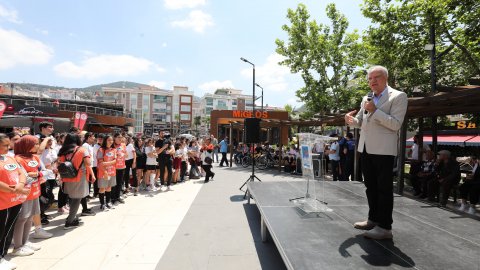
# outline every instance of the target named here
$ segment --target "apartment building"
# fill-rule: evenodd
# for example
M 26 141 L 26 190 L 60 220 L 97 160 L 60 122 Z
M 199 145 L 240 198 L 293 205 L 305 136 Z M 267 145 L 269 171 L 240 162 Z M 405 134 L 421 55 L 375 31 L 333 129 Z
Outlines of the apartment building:
M 173 114 L 174 126 L 178 129 L 178 132 L 192 128 L 193 115 L 193 111 L 194 95 L 193 91 L 189 91 L 188 87 L 182 86 L 174 86 L 172 91 L 173 99 L 172 103 L 173 109 Z
M 101 95 L 97 96 L 97 101 L 108 103 L 123 104 L 125 111 L 133 114 L 135 118 L 135 132 L 143 132 L 144 123 L 149 123 L 154 124 L 163 129 L 172 129 L 173 114 L 173 110 L 172 106 L 174 98 L 174 93 L 171 91 L 160 89 L 153 87 L 125 88 L 102 87 L 102 91 Z
M 253 110 L 253 101 L 251 95 L 243 95 L 242 90 L 234 89 L 218 89 L 212 94 L 207 92 L 202 98 L 201 107 L 205 116 L 210 116 L 212 110 Z

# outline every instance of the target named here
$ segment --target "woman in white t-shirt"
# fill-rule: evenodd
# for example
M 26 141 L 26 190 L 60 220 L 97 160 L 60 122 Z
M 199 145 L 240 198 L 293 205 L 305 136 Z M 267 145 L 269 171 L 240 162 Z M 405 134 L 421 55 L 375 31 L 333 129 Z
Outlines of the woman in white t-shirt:
M 145 143 L 146 147 L 145 148 L 145 153 L 147 157 L 146 162 L 146 171 L 144 177 L 146 185 L 151 189 L 149 190 L 155 191 L 156 189 L 154 181 L 156 167 L 158 163 L 157 161 L 157 157 L 158 155 L 155 150 L 154 143 L 153 139 L 147 139 Z
M 127 144 L 126 148 L 127 154 L 126 161 L 125 159 L 126 168 L 124 176 L 125 189 L 125 193 L 129 193 L 129 189 L 130 177 L 130 174 L 133 178 L 134 183 L 136 183 L 136 175 L 135 171 L 136 155 L 135 148 L 133 143 L 133 139 L 131 137 L 127 137 L 126 144 Z

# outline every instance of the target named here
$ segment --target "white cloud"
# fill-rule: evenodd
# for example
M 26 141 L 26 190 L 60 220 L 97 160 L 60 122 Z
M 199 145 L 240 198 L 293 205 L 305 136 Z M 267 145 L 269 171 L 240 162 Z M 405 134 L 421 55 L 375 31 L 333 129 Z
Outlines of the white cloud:
M 21 65 L 27 66 L 32 65 L 40 65 L 47 64 L 53 56 L 54 52 L 52 48 L 38 40 L 32 39 L 22 34 L 12 30 L 7 30 L 0 28 L 0 52 L 0 70 L 2 70 Z
M 164 4 L 165 8 L 170 9 L 175 9 L 194 8 L 200 6 L 202 6 L 206 4 L 206 0 L 164 0 Z
M 156 87 L 161 89 L 165 89 L 166 87 L 166 82 L 162 81 L 159 81 L 153 80 L 149 82 L 148 85 Z
M 17 11 L 13 9 L 9 9 L 1 5 L 0 6 L 0 18 L 2 18 L 5 20 L 10 22 L 19 24 L 22 23 L 21 21 L 18 17 L 18 13 Z
M 266 62 L 262 65 L 256 67 L 256 82 L 260 84 L 266 91 L 281 92 L 288 91 L 289 85 L 286 78 L 290 73 L 289 68 L 284 66 L 277 64 L 284 59 L 281 55 L 275 53 L 268 56 Z M 252 68 L 246 68 L 241 71 L 241 73 L 244 77 L 251 78 L 252 76 Z
M 129 55 L 116 55 L 102 54 L 104 55 L 93 56 L 89 56 L 77 64 L 70 61 L 63 62 L 55 66 L 54 70 L 59 76 L 69 78 L 78 79 L 83 78 L 90 79 L 94 79 L 107 76 L 135 76 L 155 70 L 159 72 L 163 72 L 166 70 L 149 60 Z
M 47 30 L 40 29 L 36 29 L 36 32 L 41 34 L 44 35 L 48 35 L 49 33 L 49 31 Z
M 194 10 L 189 13 L 188 17 L 184 20 L 179 20 L 171 22 L 172 27 L 177 27 L 187 29 L 191 29 L 196 32 L 199 33 L 203 33 L 207 27 L 210 27 L 214 25 L 214 22 L 212 16 L 200 10 Z
M 204 92 L 204 93 L 207 92 L 213 93 L 215 90 L 223 88 L 234 88 L 232 81 L 228 80 L 223 81 L 213 80 L 214 81 L 206 82 L 198 86 L 198 88 Z

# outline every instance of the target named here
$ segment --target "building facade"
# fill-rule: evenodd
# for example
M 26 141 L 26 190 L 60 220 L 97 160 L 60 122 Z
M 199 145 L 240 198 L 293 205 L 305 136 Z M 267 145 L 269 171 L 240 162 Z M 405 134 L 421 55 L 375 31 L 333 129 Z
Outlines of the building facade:
M 251 95 L 243 95 L 242 90 L 234 89 L 218 89 L 213 93 L 215 94 L 207 93 L 202 97 L 201 106 L 203 110 L 203 115 L 210 117 L 212 110 L 252 110 L 253 106 L 253 100 Z
M 102 87 L 102 94 L 96 97 L 97 101 L 116 104 L 123 104 L 125 111 L 133 114 L 135 118 L 135 132 L 139 133 L 143 133 L 143 129 L 144 123 L 149 123 L 157 125 L 162 129 L 172 129 L 173 113 L 173 104 L 174 96 L 172 91 L 164 90 L 153 87 L 127 88 L 120 88 Z

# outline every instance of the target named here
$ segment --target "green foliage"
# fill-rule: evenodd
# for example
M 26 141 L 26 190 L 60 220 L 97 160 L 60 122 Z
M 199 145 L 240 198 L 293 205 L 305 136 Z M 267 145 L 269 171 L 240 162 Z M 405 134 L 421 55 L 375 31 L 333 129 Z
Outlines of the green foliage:
M 372 24 L 365 33 L 363 40 L 369 52 L 368 62 L 382 65 L 388 68 L 390 73 L 389 84 L 410 94 L 417 89 L 426 92 L 431 91 L 430 80 L 430 60 L 429 53 L 423 49 L 429 43 L 430 27 L 434 25 L 436 32 L 436 50 L 438 55 L 447 50 L 436 62 L 438 83 L 440 85 L 450 86 L 467 84 L 470 77 L 480 74 L 480 48 L 479 44 L 480 26 L 478 19 L 480 15 L 480 2 L 473 0 L 400 0 L 395 1 L 387 0 L 365 0 L 362 9 L 363 15 L 371 20 Z
M 290 25 L 283 25 L 282 29 L 289 35 L 288 41 L 276 40 L 277 47 L 276 52 L 286 58 L 280 64 L 290 67 L 291 73 L 299 73 L 306 85 L 297 91 L 297 97 L 304 102 L 307 109 L 303 116 L 307 117 L 316 114 L 322 115 L 355 107 L 363 93 L 356 86 L 349 83 L 351 79 L 355 77 L 357 69 L 364 65 L 365 51 L 357 31 L 349 33 L 346 31 L 349 24 L 347 18 L 337 10 L 334 4 L 329 4 L 326 9 L 326 13 L 332 25 L 320 24 L 311 19 L 305 4 L 299 4 L 296 10 L 289 9 L 287 15 Z

